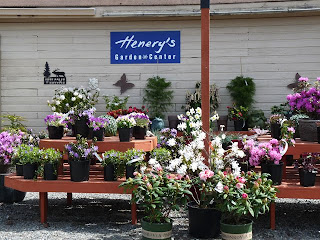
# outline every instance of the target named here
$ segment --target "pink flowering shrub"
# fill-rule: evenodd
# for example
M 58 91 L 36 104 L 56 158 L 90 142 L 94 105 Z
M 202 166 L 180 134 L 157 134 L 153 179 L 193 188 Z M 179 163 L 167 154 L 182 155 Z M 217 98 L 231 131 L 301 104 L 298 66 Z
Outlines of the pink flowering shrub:
M 5 131 L 0 133 L 0 164 L 2 164 L 6 165 L 11 164 L 11 159 L 13 154 L 14 148 L 14 147 L 18 146 L 21 142 L 21 139 L 23 134 L 22 132 L 16 133 L 12 133 Z
M 280 144 L 278 140 L 276 139 L 272 139 L 268 142 L 266 142 L 258 143 L 253 140 L 249 140 L 245 142 L 244 146 L 244 150 L 248 153 L 249 157 L 249 162 L 251 166 L 256 166 L 262 163 L 270 163 L 279 164 L 280 159 L 281 160 L 282 156 L 280 152 Z
M 317 82 L 316 82 L 313 87 L 309 82 L 308 84 L 308 78 L 302 78 L 302 76 L 299 80 L 298 87 L 299 91 L 294 93 L 287 96 L 287 99 L 291 108 L 291 110 L 294 110 L 307 115 L 312 119 L 318 119 L 320 115 L 320 91 L 319 84 L 320 78 L 317 78 Z

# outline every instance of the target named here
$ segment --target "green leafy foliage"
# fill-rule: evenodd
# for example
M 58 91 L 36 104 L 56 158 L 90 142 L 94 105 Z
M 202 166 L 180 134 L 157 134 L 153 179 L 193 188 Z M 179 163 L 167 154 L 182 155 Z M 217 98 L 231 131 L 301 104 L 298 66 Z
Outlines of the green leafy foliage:
M 21 122 L 26 121 L 23 117 L 13 114 L 14 115 L 8 114 L 6 114 L 1 116 L 1 118 L 5 120 L 2 120 L 2 123 L 4 123 L 7 121 L 9 121 L 9 124 L 5 124 L 2 129 L 2 131 L 18 131 L 27 132 L 26 126 Z
M 114 165 L 116 177 L 120 178 L 124 176 L 125 168 L 124 153 L 114 150 L 110 150 L 103 153 L 103 158 L 102 165 L 105 166 L 109 164 L 110 164 Z
M 164 114 L 172 104 L 171 102 L 173 98 L 173 91 L 168 90 L 171 86 L 171 82 L 167 82 L 165 79 L 158 76 L 155 77 L 151 78 L 150 77 L 147 81 L 146 87 L 144 91 L 145 96 L 143 97 L 143 101 L 146 102 L 150 110 L 151 116 L 151 117 L 155 117 L 164 118 Z
M 110 96 L 105 96 L 102 98 L 104 98 L 106 106 L 106 110 L 108 111 L 112 111 L 120 109 L 126 109 L 127 101 L 128 103 L 129 96 L 122 98 L 121 98 L 117 96 L 113 96 L 111 101 Z
M 254 98 L 256 87 L 255 89 L 255 84 L 253 80 L 253 78 L 241 76 L 238 76 L 232 80 L 231 81 L 227 86 L 227 88 L 229 91 L 231 96 L 237 107 L 243 106 L 249 109 L 251 108 L 254 102 Z
M 265 116 L 263 111 L 260 109 L 256 110 L 252 110 L 249 112 L 248 119 L 248 126 L 249 128 L 260 127 L 262 129 L 264 129 L 266 126 L 266 122 L 267 120 Z
M 103 115 L 101 116 L 100 117 L 100 118 L 104 118 L 108 120 L 108 124 L 106 124 L 105 129 L 105 136 L 108 137 L 112 136 L 116 136 L 117 132 L 117 123 L 115 118 L 111 116 L 107 115 Z
M 24 144 L 22 144 L 16 148 L 15 149 L 12 159 L 14 164 L 25 164 L 29 163 L 31 164 L 36 163 L 40 163 L 41 161 L 42 154 L 42 150 L 41 150 L 37 147 Z

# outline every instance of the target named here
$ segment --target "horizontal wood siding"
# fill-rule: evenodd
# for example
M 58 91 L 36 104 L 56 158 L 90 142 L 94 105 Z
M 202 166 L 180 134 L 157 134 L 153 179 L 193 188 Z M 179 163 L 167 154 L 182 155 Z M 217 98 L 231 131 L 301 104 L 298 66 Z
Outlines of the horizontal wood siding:
M 27 125 L 38 131 L 44 128 L 43 118 L 51 112 L 46 102 L 51 98 L 57 85 L 43 85 L 43 74 L 45 62 L 49 62 L 51 71 L 58 68 L 66 73 L 67 81 L 67 86 L 86 86 L 89 78 L 98 77 L 102 95 L 120 95 L 119 87 L 112 86 L 125 72 L 129 81 L 135 84 L 135 88 L 129 90 L 123 95 L 130 95 L 129 105 L 142 106 L 143 89 L 149 77 L 159 75 L 171 81 L 175 96 L 173 100 L 174 105 L 170 109 L 169 114 L 182 113 L 181 108 L 184 104 L 186 91 L 193 91 L 195 83 L 200 80 L 200 22 L 194 20 L 186 21 L 122 22 L 82 22 L 42 23 L 0 23 L 1 47 L 1 107 L 2 113 L 18 114 L 27 118 Z M 311 79 L 315 79 L 319 75 L 320 64 L 319 60 L 320 48 L 320 16 L 308 17 L 253 19 L 240 19 L 216 20 L 211 23 L 211 82 L 215 82 L 220 87 L 221 103 L 218 111 L 221 115 L 226 114 L 226 107 L 232 103 L 225 86 L 233 78 L 241 74 L 254 78 L 257 86 L 256 102 L 255 106 L 265 111 L 269 115 L 271 105 L 283 103 L 286 96 L 291 91 L 285 87 L 292 82 L 296 72 Z M 137 30 L 181 30 L 181 64 L 110 65 L 110 31 L 134 31 Z M 104 102 L 101 97 L 97 106 L 98 114 L 102 114 L 105 110 Z

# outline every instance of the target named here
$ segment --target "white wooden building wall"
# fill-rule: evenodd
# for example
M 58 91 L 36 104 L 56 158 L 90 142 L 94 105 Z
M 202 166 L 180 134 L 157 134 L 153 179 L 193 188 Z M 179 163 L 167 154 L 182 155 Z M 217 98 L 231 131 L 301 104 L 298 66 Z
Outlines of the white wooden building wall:
M 0 23 L 1 47 L 1 109 L 2 113 L 18 114 L 28 119 L 27 126 L 39 131 L 45 128 L 43 118 L 51 112 L 46 102 L 53 96 L 54 89 L 62 85 L 43 85 L 43 74 L 45 62 L 49 62 L 51 72 L 57 67 L 66 73 L 67 81 L 67 86 L 86 86 L 89 78 L 98 77 L 102 95 L 120 95 L 119 87 L 112 86 L 125 72 L 129 81 L 135 84 L 134 88 L 127 91 L 124 95 L 130 95 L 129 104 L 140 108 L 142 104 L 143 89 L 148 78 L 157 75 L 164 77 L 172 83 L 175 96 L 173 101 L 174 105 L 168 114 L 182 113 L 181 107 L 185 102 L 185 94 L 187 90 L 193 91 L 195 82 L 200 80 L 200 21 L 190 20 L 186 21 L 153 21 L 91 22 L 35 23 Z M 218 111 L 221 115 L 226 113 L 226 107 L 232 103 L 225 86 L 233 78 L 241 74 L 255 78 L 257 90 L 255 98 L 256 102 L 255 107 L 263 109 L 268 116 L 271 106 L 284 102 L 286 96 L 291 91 L 285 87 L 293 81 L 296 72 L 313 79 L 320 75 L 320 63 L 319 59 L 320 49 L 320 16 L 309 17 L 217 20 L 211 22 L 211 81 L 216 83 L 220 87 L 221 103 Z M 166 64 L 110 65 L 110 31 L 140 31 L 143 30 L 181 30 L 181 64 Z M 105 111 L 104 101 L 101 97 L 97 107 L 99 115 Z

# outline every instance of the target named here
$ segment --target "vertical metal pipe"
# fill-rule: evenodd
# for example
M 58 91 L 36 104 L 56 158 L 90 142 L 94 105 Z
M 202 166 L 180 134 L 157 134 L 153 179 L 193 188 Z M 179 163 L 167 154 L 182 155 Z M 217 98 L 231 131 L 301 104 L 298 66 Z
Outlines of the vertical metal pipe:
M 208 164 L 209 145 L 210 117 L 210 68 L 209 70 L 210 64 L 210 6 L 210 0 L 201 0 L 201 97 L 202 115 L 202 119 L 203 129 L 206 133 L 206 136 L 204 154 L 206 164 Z

